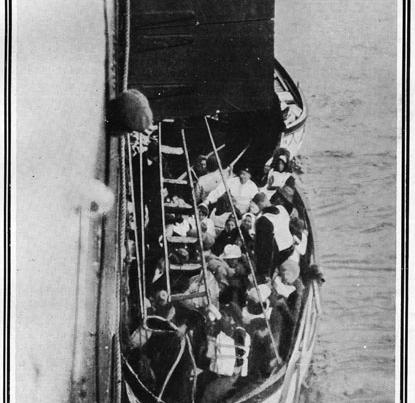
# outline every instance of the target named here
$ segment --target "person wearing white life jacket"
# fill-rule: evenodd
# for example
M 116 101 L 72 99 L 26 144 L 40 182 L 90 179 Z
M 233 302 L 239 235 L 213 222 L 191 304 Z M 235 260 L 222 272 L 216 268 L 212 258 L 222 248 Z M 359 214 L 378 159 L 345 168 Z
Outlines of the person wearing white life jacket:
M 256 268 L 257 278 L 259 283 L 266 283 L 271 276 L 275 268 L 287 259 L 292 253 L 294 248 L 293 241 L 293 237 L 289 229 L 290 217 L 289 213 L 283 205 L 265 207 L 261 216 L 256 222 L 256 233 L 255 246 Z
M 246 377 L 248 368 L 248 358 L 250 346 L 250 337 L 240 325 L 242 316 L 239 307 L 235 304 L 230 303 L 221 307 L 219 312 L 216 312 L 216 329 L 215 336 L 208 336 L 208 343 L 207 356 L 210 360 L 209 371 L 204 375 L 208 382 L 200 401 L 203 403 L 213 403 L 222 402 L 226 395 L 234 386 L 239 377 Z
M 271 315 L 272 309 L 269 298 L 271 294 L 271 288 L 266 284 L 261 284 L 258 286 L 258 290 L 254 287 L 249 290 L 247 294 L 247 305 L 243 308 L 242 312 L 242 316 L 243 322 L 249 332 L 251 326 L 254 321 L 259 319 L 262 324 L 262 327 L 266 327 L 266 323 L 264 319 L 269 320 Z M 260 305 L 260 299 L 258 295 L 258 291 L 259 291 L 265 312 L 265 318 L 264 313 Z
M 288 211 L 291 218 L 298 218 L 299 216 L 298 210 L 294 207 L 295 185 L 295 179 L 292 177 L 290 177 L 286 184 L 281 188 L 278 187 L 277 189 L 270 199 L 270 203 L 273 205 L 280 205 L 284 206 L 287 211 Z
M 271 169 L 268 174 L 267 183 L 264 187 L 259 190 L 263 191 L 270 199 L 275 192 L 277 188 L 281 188 L 285 185 L 287 181 L 292 175 L 288 167 L 288 159 L 286 155 L 280 154 L 276 160 L 272 162 Z

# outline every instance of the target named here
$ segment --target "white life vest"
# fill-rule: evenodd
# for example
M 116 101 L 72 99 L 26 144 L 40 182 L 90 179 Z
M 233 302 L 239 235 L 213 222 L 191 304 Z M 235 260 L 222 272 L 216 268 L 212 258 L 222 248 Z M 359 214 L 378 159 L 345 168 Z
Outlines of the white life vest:
M 279 214 L 274 214 L 268 213 L 262 214 L 273 224 L 274 230 L 274 238 L 277 244 L 279 251 L 282 251 L 292 246 L 293 244 L 293 237 L 291 233 L 289 228 L 290 216 L 287 211 L 282 205 L 278 205 Z
M 294 286 L 287 284 L 282 283 L 281 277 L 279 276 L 275 276 L 272 283 L 278 295 L 283 296 L 281 297 L 287 298 L 296 290 L 295 286 Z
M 252 314 L 248 311 L 247 307 L 244 307 L 242 311 L 243 323 L 247 326 L 252 320 L 262 318 L 260 319 L 264 319 L 264 315 L 262 312 L 259 314 Z M 270 321 L 271 314 L 273 309 L 270 305 L 270 303 L 268 299 L 266 302 L 267 305 L 265 309 L 265 318 Z
M 237 327 L 237 329 L 242 330 L 244 333 L 244 339 L 243 346 L 239 345 L 238 344 L 237 348 L 243 350 L 243 355 L 237 358 L 243 359 L 242 366 L 240 366 L 236 372 L 237 374 L 239 369 L 240 369 L 239 375 L 242 377 L 246 377 L 248 374 L 248 359 L 250 350 L 251 342 L 251 338 L 247 331 L 243 328 L 241 327 Z
M 268 179 L 267 188 L 271 177 L 272 177 L 272 187 L 278 187 L 282 188 L 285 184 L 287 180 L 291 175 L 291 173 L 289 172 L 280 172 L 272 170 L 271 170 L 268 175 Z M 274 188 L 274 192 L 275 194 L 275 190 Z
M 234 374 L 236 359 L 235 342 L 233 338 L 228 336 L 222 331 L 217 335 L 216 339 L 209 338 L 208 342 L 208 346 L 207 357 L 211 359 L 209 370 L 219 375 L 231 376 Z

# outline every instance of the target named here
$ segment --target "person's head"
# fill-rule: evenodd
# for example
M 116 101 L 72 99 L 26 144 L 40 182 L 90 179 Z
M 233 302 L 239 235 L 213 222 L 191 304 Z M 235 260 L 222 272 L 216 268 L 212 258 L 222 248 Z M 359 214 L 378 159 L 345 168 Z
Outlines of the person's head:
M 271 165 L 269 165 L 265 164 L 263 170 L 264 174 L 268 174 L 269 173 L 271 169 Z
M 164 306 L 167 305 L 168 301 L 168 294 L 166 290 L 162 289 L 162 290 L 157 291 L 155 295 L 155 300 L 156 304 L 160 306 Z
M 249 168 L 247 167 L 243 167 L 245 168 L 241 168 L 239 172 L 239 178 L 241 183 L 244 184 L 248 182 L 248 181 L 251 177 L 251 172 Z
M 230 232 L 234 229 L 236 228 L 236 222 L 234 218 L 233 217 L 229 217 L 225 224 L 225 231 L 229 233 Z
M 302 239 L 302 234 L 305 228 L 305 224 L 304 221 L 296 217 L 295 217 L 291 219 L 289 224 L 290 232 L 294 235 L 298 237 L 300 239 Z
M 278 147 L 274 152 L 271 164 L 271 167 L 275 170 L 281 172 L 278 167 L 281 166 L 280 163 L 283 163 L 286 171 L 289 171 L 290 151 L 287 149 L 283 147 Z
M 249 213 L 246 213 L 242 218 L 241 227 L 242 227 L 249 231 L 250 230 L 253 228 L 255 220 L 253 214 Z
M 222 290 L 229 286 L 228 277 L 228 267 L 225 265 L 218 259 L 210 259 L 207 264 L 207 270 L 211 272 L 214 276 L 218 284 L 220 290 Z
M 282 281 L 285 284 L 292 284 L 299 277 L 300 273 L 300 268 L 298 262 L 295 261 L 291 259 L 287 259 L 286 261 L 282 263 L 279 269 L 279 273 Z
M 255 214 L 255 205 L 258 212 L 258 213 L 270 205 L 270 202 L 266 194 L 262 192 L 258 192 L 254 197 L 251 204 L 250 208 L 251 212 Z
M 241 249 L 240 246 L 232 244 L 227 244 L 229 245 L 226 245 L 222 254 L 220 257 L 225 260 L 227 264 L 231 267 L 234 267 L 238 262 L 242 255 Z
M 229 336 L 232 336 L 235 328 L 236 324 L 235 320 L 229 312 L 221 312 L 222 315 L 221 322 L 223 332 Z
M 197 175 L 200 176 L 201 176 L 207 173 L 207 160 L 205 156 L 201 155 L 199 155 L 196 160 L 196 161 L 194 165 L 194 169 Z
M 274 195 L 273 195 L 271 199 L 271 203 L 274 205 L 283 205 L 286 209 L 291 211 L 293 207 L 294 197 L 295 193 L 295 189 L 290 186 L 286 185 L 285 184 L 282 188 L 278 188 Z
M 275 169 L 279 172 L 283 172 L 287 170 L 287 162 L 288 164 L 287 157 L 284 155 L 280 155 L 277 160 L 275 166 L 276 164 Z
M 209 210 L 207 206 L 203 203 L 198 205 L 199 216 L 200 220 L 201 220 L 205 219 L 208 215 L 209 214 Z
M 233 241 L 233 244 L 237 246 L 242 250 L 244 243 L 243 245 L 243 241 L 239 234 L 240 233 L 238 233 Z
M 213 172 L 217 170 L 218 168 L 218 164 L 215 155 L 212 155 L 208 157 L 206 163 L 206 167 L 208 172 Z

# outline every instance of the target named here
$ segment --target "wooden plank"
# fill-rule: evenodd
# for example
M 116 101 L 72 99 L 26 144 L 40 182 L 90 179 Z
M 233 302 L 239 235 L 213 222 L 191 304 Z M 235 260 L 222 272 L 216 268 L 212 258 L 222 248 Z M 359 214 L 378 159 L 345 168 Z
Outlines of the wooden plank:
M 190 299 L 200 298 L 202 297 L 206 297 L 207 295 L 206 291 L 201 291 L 203 292 L 197 292 L 189 294 L 179 294 L 171 295 L 171 301 L 182 301 Z
M 166 184 L 186 185 L 189 183 L 186 180 L 180 179 L 164 178 L 163 181 Z
M 167 236 L 166 238 L 168 243 L 183 244 L 192 244 L 198 241 L 196 237 L 176 236 Z
M 171 270 L 186 271 L 193 271 L 201 269 L 201 263 L 186 263 L 181 265 L 175 264 L 170 264 L 170 268 Z

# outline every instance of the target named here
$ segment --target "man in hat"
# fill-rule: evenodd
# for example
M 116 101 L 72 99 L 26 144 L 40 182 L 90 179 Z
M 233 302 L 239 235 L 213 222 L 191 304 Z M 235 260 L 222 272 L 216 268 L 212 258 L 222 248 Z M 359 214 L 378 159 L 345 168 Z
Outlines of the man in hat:
M 233 302 L 242 307 L 245 303 L 245 295 L 249 282 L 248 278 L 249 270 L 245 255 L 242 254 L 241 248 L 237 245 L 230 244 L 225 246 L 224 251 L 220 258 L 225 261 L 229 268 L 228 282 L 230 286 L 225 291 L 224 289 L 220 299 L 224 302 Z
M 239 210 L 241 214 L 248 212 L 250 202 L 258 191 L 257 187 L 251 179 L 251 172 L 249 167 L 240 168 L 239 175 L 228 180 L 227 184 L 235 206 Z M 209 194 L 205 201 L 208 204 L 213 204 L 217 202 L 220 197 L 226 193 L 225 187 L 222 182 L 218 187 L 211 192 Z

